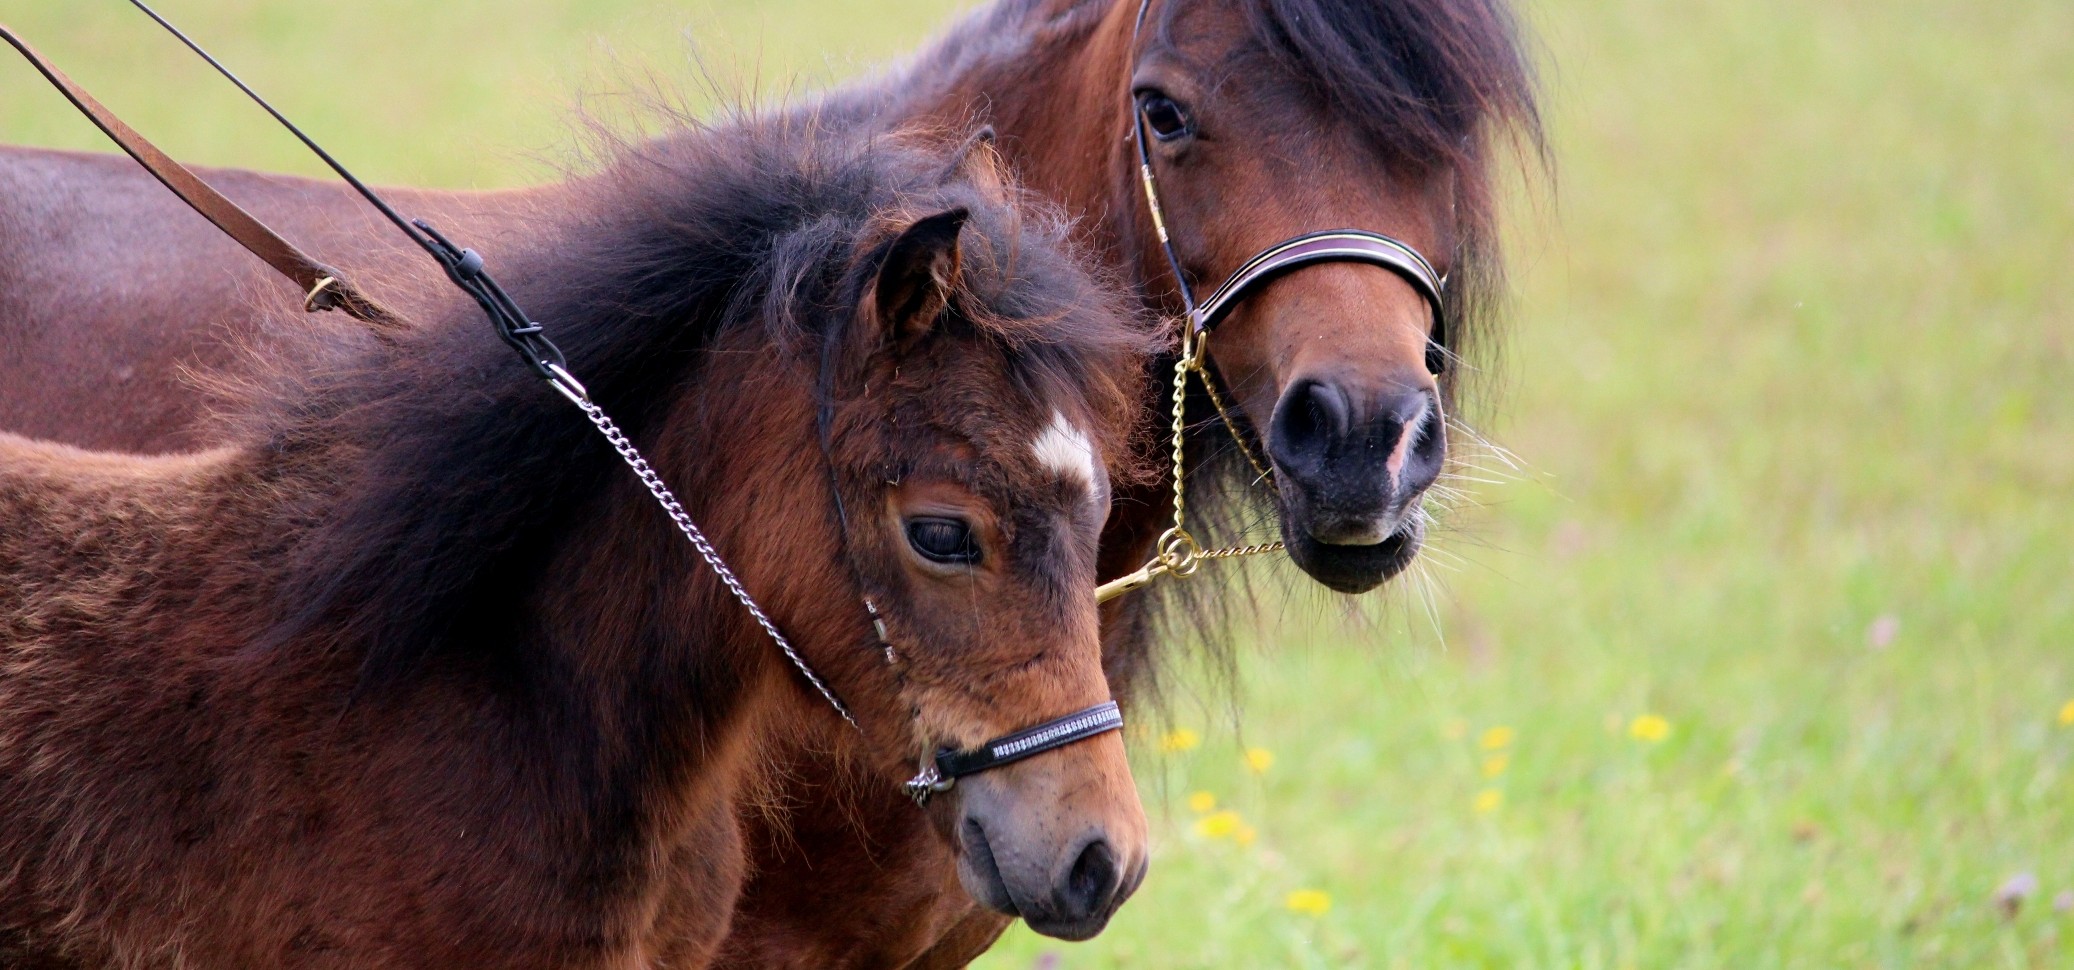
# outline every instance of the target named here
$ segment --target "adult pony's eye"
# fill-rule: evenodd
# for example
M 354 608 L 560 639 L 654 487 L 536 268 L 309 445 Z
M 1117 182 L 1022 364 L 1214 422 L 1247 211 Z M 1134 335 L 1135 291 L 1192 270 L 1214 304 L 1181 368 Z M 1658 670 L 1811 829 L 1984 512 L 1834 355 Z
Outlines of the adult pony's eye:
M 962 521 L 950 518 L 929 517 L 909 520 L 906 526 L 906 535 L 911 546 L 919 554 L 932 561 L 945 564 L 968 565 L 979 563 L 981 551 L 969 525 Z
M 1192 133 L 1193 125 L 1186 112 L 1179 103 L 1161 92 L 1149 91 L 1140 95 L 1140 109 L 1147 126 L 1159 141 L 1170 141 Z

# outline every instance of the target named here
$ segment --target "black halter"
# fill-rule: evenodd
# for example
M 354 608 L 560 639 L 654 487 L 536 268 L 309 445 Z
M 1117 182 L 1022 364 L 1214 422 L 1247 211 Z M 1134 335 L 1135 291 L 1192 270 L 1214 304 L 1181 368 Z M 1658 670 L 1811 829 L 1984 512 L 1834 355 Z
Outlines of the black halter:
M 1117 703 L 1112 700 L 989 741 L 976 748 L 963 751 L 941 749 L 915 778 L 905 783 L 904 789 L 918 805 L 924 805 L 932 795 L 951 789 L 959 778 L 999 767 L 1122 728 L 1123 720 Z
M 1342 229 L 1313 232 L 1276 243 L 1252 257 L 1215 290 L 1206 302 L 1198 303 L 1171 242 L 1156 185 L 1145 129 L 1144 114 L 1133 95 L 1129 108 L 1142 185 L 1153 225 L 1193 332 L 1208 333 L 1246 297 L 1279 276 L 1309 265 L 1331 262 L 1363 263 L 1391 270 L 1411 285 L 1428 303 L 1433 317 L 1425 354 L 1426 369 L 1437 376 L 1445 370 L 1447 334 L 1443 296 L 1447 281 L 1415 247 L 1393 237 L 1363 229 Z M 1151 0 L 1142 0 L 1133 31 L 1133 50 L 1149 11 Z

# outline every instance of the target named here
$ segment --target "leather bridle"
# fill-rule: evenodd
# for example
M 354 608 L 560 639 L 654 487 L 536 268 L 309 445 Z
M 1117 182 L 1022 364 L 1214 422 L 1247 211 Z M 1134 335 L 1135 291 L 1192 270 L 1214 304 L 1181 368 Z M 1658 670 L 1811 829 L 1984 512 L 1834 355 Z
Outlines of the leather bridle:
M 1202 560 L 1249 556 L 1283 549 L 1282 542 L 1204 550 L 1185 525 L 1184 404 L 1189 374 L 1195 374 L 1240 451 L 1271 490 L 1275 485 L 1270 463 L 1262 459 L 1224 402 L 1208 353 L 1208 342 L 1217 325 L 1244 300 L 1281 276 L 1309 266 L 1331 263 L 1365 264 L 1389 270 L 1406 281 L 1427 302 L 1433 318 L 1424 353 L 1426 368 L 1437 377 L 1445 371 L 1448 352 L 1444 294 L 1447 281 L 1414 246 L 1382 233 L 1352 228 L 1311 232 L 1272 244 L 1247 260 L 1205 299 L 1199 303 L 1173 244 L 1157 185 L 1142 103 L 1134 92 L 1126 91 L 1139 179 L 1151 223 L 1183 308 L 1172 392 L 1172 431 L 1173 525 L 1155 541 L 1153 558 L 1137 570 L 1098 587 L 1099 602 L 1145 586 L 1162 575 L 1184 578 L 1193 575 Z M 1129 54 L 1135 60 L 1152 0 L 1141 0 L 1134 24 Z M 1126 64 L 1125 77 L 1131 77 L 1133 64 Z
M 846 723 L 863 731 L 853 714 L 765 613 L 638 449 L 571 373 L 561 351 L 490 274 L 480 253 L 457 245 L 421 218 L 408 221 L 332 156 L 201 47 L 140 0 L 130 0 L 270 114 L 442 267 L 449 279 L 477 302 L 506 344 L 554 390 L 578 408 L 617 453 L 699 555 L 797 671 Z M 382 330 L 399 326 L 401 321 L 328 266 L 310 257 L 130 128 L 3 24 L 0 38 L 18 50 L 90 120 L 157 179 L 236 242 L 305 290 L 305 311 L 339 309 Z M 941 749 L 923 760 L 920 773 L 900 787 L 919 807 L 960 779 L 1122 728 L 1123 719 L 1114 701 L 1106 701 L 963 750 Z M 891 668 L 899 663 L 876 605 L 867 597 L 863 603 Z M 839 490 L 835 502 L 847 535 Z M 821 419 L 825 452 L 826 413 Z

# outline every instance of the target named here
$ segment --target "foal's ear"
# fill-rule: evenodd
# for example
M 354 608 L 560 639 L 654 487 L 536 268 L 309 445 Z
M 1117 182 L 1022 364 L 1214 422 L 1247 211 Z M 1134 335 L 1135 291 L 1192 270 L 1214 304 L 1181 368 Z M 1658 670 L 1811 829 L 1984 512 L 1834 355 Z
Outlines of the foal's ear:
M 958 207 L 923 218 L 909 226 L 894 240 L 879 270 L 874 292 L 876 317 L 887 336 L 903 347 L 931 330 L 946 306 L 959 271 L 961 231 L 970 214 L 966 208 Z
M 1005 201 L 1008 195 L 1007 188 L 1009 181 L 999 149 L 996 131 L 991 125 L 983 125 L 971 134 L 951 155 L 940 177 L 940 182 L 947 183 L 956 180 L 967 182 L 982 192 L 989 199 Z

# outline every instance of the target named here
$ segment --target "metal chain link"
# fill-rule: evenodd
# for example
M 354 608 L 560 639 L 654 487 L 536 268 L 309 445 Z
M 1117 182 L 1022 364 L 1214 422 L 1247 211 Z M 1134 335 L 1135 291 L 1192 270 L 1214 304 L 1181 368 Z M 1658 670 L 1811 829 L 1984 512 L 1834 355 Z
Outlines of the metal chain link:
M 1287 545 L 1279 539 L 1270 542 L 1239 546 L 1231 546 L 1201 551 L 1196 555 L 1198 559 L 1216 559 L 1244 557 L 1283 550 Z
M 1196 345 L 1190 326 L 1184 321 L 1182 325 L 1181 350 L 1176 362 L 1172 388 L 1172 435 L 1171 458 L 1173 477 L 1173 532 L 1185 536 L 1184 440 L 1185 432 L 1185 398 L 1188 372 L 1196 365 Z
M 1267 484 L 1271 492 L 1279 495 L 1279 489 L 1273 473 L 1259 457 L 1230 414 L 1214 379 L 1207 369 L 1199 362 L 1207 359 L 1206 343 L 1208 334 L 1197 337 L 1198 374 L 1211 402 L 1242 455 L 1256 472 L 1259 480 Z
M 1180 320 L 1181 345 L 1172 383 L 1171 461 L 1173 478 L 1173 525 L 1156 540 L 1153 558 L 1137 570 L 1102 584 L 1096 590 L 1099 603 L 1146 586 L 1162 574 L 1184 579 L 1194 574 L 1202 561 L 1244 557 L 1282 550 L 1287 546 L 1281 541 L 1205 550 L 1185 527 L 1186 505 L 1185 482 L 1185 403 L 1189 372 L 1197 372 L 1221 418 L 1241 450 L 1271 488 L 1278 493 L 1271 473 L 1259 462 L 1224 405 L 1209 374 L 1204 369 L 1207 334 L 1196 334 L 1189 320 Z
M 675 496 L 628 438 L 602 409 L 586 397 L 555 379 L 550 384 L 579 407 L 638 478 L 706 563 L 803 676 L 854 729 L 863 730 L 850 711 L 805 661 L 754 600 L 681 505 Z

